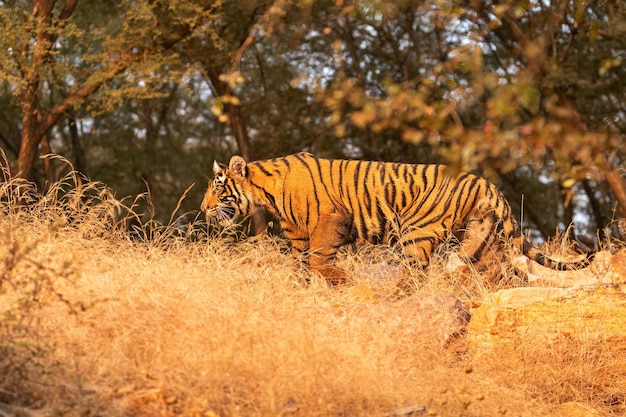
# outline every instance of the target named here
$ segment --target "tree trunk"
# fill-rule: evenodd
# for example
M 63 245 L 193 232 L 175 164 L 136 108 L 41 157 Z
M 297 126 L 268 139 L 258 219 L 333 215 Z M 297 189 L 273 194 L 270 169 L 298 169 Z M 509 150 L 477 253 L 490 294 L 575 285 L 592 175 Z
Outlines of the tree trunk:
M 590 227 L 595 229 L 599 231 L 603 230 L 607 223 L 604 215 L 602 209 L 602 204 L 597 197 L 595 191 L 590 183 L 590 180 L 584 179 L 582 183 L 583 188 L 587 196 L 591 210 L 595 223 L 595 228 L 591 222 Z
M 32 179 L 34 165 L 37 155 L 38 148 L 42 135 L 40 129 L 40 117 L 39 100 L 37 91 L 39 87 L 39 77 L 35 74 L 28 84 L 22 99 L 22 139 L 18 159 L 16 176 L 28 179 Z
M 39 71 L 49 58 L 51 49 L 58 36 L 58 32 L 65 24 L 74 11 L 78 0 L 67 0 L 53 25 L 53 13 L 57 0 L 36 0 L 33 5 L 32 11 L 28 22 L 33 25 L 35 33 L 34 46 L 28 37 L 22 46 L 22 57 L 32 57 L 32 63 L 30 67 L 22 68 L 22 76 L 26 85 L 21 101 L 22 117 L 22 138 L 18 160 L 16 175 L 27 179 L 32 179 L 38 149 L 43 137 L 54 123 L 45 124 L 39 103 L 39 90 L 41 82 Z
M 229 105 L 227 111 L 229 118 L 231 129 L 237 141 L 241 155 L 245 160 L 249 161 L 254 160 L 255 157 L 253 153 L 246 125 L 241 112 L 240 106 Z
M 46 179 L 45 189 L 47 190 L 53 184 L 57 181 L 59 177 L 59 173 L 56 171 L 54 161 L 50 156 L 44 158 L 45 177 Z M 44 133 L 40 141 L 40 146 L 42 155 L 50 155 L 52 152 L 49 142 L 48 135 Z
M 70 134 L 70 138 L 72 146 L 74 153 L 74 170 L 86 177 L 88 175 L 87 172 L 85 152 L 81 142 L 81 140 L 78 129 L 77 121 L 73 116 L 68 119 L 68 125 Z
M 236 139 L 241 156 L 247 161 L 255 160 L 247 131 L 247 127 L 239 106 L 228 103 L 224 103 L 224 113 L 229 117 L 227 122 L 231 129 L 233 135 Z M 228 83 L 221 80 L 220 77 L 222 70 L 218 68 L 214 68 L 207 64 L 204 64 L 211 83 L 215 91 L 219 97 L 231 95 L 232 91 Z
M 34 167 L 40 145 L 47 129 L 43 127 L 42 115 L 39 100 L 39 90 L 41 81 L 38 73 L 32 69 L 24 71 L 23 75 L 26 82 L 26 87 L 23 95 L 21 99 L 22 121 L 21 141 L 18 155 L 17 168 L 13 175 L 33 181 L 34 171 Z M 40 50 L 44 45 L 37 45 L 35 55 L 36 61 L 41 61 L 43 52 Z M 48 165 L 45 172 L 50 173 L 48 170 Z

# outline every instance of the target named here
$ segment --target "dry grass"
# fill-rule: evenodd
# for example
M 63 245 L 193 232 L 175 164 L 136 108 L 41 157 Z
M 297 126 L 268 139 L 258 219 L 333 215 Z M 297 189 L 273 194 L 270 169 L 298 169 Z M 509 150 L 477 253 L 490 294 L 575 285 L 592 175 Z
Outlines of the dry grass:
M 589 355 L 573 359 L 551 346 L 528 345 L 524 362 L 504 363 L 495 355 L 489 363 L 478 353 L 445 345 L 436 322 L 422 319 L 411 304 L 388 302 L 393 282 L 389 277 L 398 257 L 385 248 L 364 248 L 356 253 L 343 253 L 339 263 L 354 275 L 354 284 L 331 290 L 283 251 L 280 241 L 266 237 L 230 246 L 217 239 L 190 239 L 171 228 L 151 224 L 149 232 L 131 234 L 156 240 L 136 239 L 122 228 L 134 214 L 99 184 L 76 185 L 72 176 L 45 196 L 37 196 L 27 184 L 5 181 L 0 229 L 2 269 L 0 299 L 2 318 L 0 368 L 6 376 L 0 383 L 0 403 L 13 405 L 52 416 L 271 416 L 384 416 L 405 406 L 425 406 L 424 415 L 459 416 L 550 416 L 553 403 L 572 398 L 603 407 L 581 381 L 581 373 L 594 372 L 594 382 L 613 377 L 607 356 L 588 364 Z M 479 280 L 447 280 L 434 275 L 417 291 L 418 298 L 453 291 L 469 303 L 480 301 L 481 291 L 489 290 Z

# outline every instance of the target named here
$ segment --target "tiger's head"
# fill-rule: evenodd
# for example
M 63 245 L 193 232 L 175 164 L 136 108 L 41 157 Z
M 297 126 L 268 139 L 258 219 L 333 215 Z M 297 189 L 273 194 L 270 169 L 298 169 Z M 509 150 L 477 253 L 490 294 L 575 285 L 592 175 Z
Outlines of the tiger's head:
M 213 180 L 209 182 L 208 187 L 201 204 L 201 211 L 205 213 L 208 218 L 215 218 L 223 226 L 231 225 L 238 216 L 246 216 L 251 213 L 252 203 L 250 194 L 245 191 L 244 187 L 247 180 L 247 170 L 245 160 L 239 156 L 233 156 L 230 161 L 228 167 L 215 161 L 213 167 Z

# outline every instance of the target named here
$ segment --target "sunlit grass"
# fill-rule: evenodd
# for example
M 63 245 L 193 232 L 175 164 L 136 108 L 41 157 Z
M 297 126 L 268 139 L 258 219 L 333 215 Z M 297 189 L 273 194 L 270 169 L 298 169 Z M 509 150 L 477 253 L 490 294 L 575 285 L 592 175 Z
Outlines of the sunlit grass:
M 492 287 L 480 281 L 478 273 L 456 278 L 433 272 L 416 284 L 416 294 L 408 300 L 391 301 L 401 260 L 392 248 L 367 246 L 340 254 L 339 263 L 354 279 L 345 287 L 331 288 L 288 254 L 279 238 L 260 237 L 233 244 L 203 235 L 203 227 L 197 222 L 181 231 L 179 218 L 172 216 L 172 225 L 160 225 L 133 212 L 137 200 L 117 201 L 106 187 L 70 175 L 44 195 L 37 194 L 28 183 L 8 179 L 2 184 L 0 230 L 2 267 L 0 301 L 2 320 L 0 365 L 5 377 L 0 382 L 0 402 L 33 411 L 41 407 L 51 415 L 153 416 L 158 415 L 233 416 L 382 416 L 406 406 L 424 406 L 426 415 L 492 416 L 550 416 L 553 400 L 569 397 L 599 406 L 580 383 L 581 372 L 593 371 L 595 384 L 602 378 L 600 371 L 611 366 L 608 356 L 595 357 L 597 366 L 587 363 L 588 354 L 575 361 L 552 346 L 527 346 L 537 358 L 526 363 L 501 363 L 496 351 L 487 358 L 467 349 L 462 336 L 451 346 L 446 333 L 446 309 L 422 314 L 420 299 L 436 305 L 442 294 L 455 294 L 467 305 L 477 304 Z M 544 380 L 561 375 L 562 387 Z

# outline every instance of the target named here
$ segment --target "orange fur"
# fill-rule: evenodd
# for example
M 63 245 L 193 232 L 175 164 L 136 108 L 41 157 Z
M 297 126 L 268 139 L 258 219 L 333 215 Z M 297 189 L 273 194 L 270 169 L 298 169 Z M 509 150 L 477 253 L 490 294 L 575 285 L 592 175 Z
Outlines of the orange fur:
M 278 158 L 247 163 L 240 156 L 233 156 L 228 167 L 214 163 L 214 175 L 200 207 L 210 217 L 216 217 L 223 225 L 231 223 L 238 215 L 248 215 L 256 207 L 266 208 L 280 220 L 284 234 L 291 242 L 292 254 L 308 256 L 310 267 L 324 276 L 332 284 L 344 283 L 346 275 L 332 264 L 339 246 L 358 241 L 367 241 L 376 244 L 397 242 L 410 263 L 420 267 L 426 267 L 434 250 L 453 233 L 459 239 L 459 253 L 471 261 L 478 261 L 485 252 L 496 247 L 510 248 L 531 256 L 543 265 L 557 269 L 571 269 L 582 265 L 553 261 L 534 251 L 525 240 L 506 200 L 497 187 L 483 178 L 468 173 L 450 174 L 444 165 L 424 165 L 348 160 L 333 160 L 318 158 L 306 152 Z

